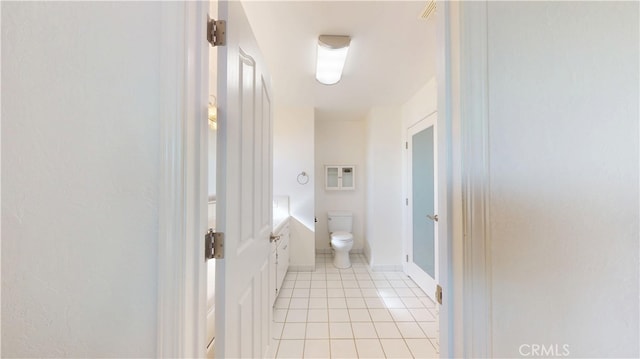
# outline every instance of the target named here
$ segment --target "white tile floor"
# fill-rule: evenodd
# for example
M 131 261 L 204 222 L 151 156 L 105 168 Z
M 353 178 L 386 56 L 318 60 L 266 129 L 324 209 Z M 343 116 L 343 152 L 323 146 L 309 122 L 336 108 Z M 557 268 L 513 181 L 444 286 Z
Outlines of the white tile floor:
M 401 272 L 370 272 L 363 255 L 351 255 L 352 268 L 344 270 L 336 269 L 332 264 L 331 254 L 317 254 L 316 259 L 316 272 L 288 272 L 274 308 L 273 339 L 270 356 L 276 358 L 439 358 L 437 307 L 412 280 Z

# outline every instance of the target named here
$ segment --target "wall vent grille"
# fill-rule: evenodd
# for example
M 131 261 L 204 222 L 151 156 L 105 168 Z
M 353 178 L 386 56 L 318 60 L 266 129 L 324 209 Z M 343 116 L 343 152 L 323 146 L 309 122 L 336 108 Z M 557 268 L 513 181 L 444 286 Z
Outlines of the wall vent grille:
M 422 11 L 419 16 L 420 19 L 424 20 L 428 20 L 431 15 L 436 11 L 436 0 L 432 0 L 427 3 L 425 7 Z

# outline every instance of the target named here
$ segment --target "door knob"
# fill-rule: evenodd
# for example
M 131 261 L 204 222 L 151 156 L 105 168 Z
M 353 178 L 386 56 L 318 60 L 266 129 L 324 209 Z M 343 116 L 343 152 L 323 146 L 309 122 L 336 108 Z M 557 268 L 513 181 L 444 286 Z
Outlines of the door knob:
M 427 215 L 427 218 L 432 220 L 436 222 L 438 222 L 438 216 L 437 214 L 435 215 Z
M 274 235 L 273 232 L 270 236 L 270 242 L 278 241 L 280 239 L 280 235 Z

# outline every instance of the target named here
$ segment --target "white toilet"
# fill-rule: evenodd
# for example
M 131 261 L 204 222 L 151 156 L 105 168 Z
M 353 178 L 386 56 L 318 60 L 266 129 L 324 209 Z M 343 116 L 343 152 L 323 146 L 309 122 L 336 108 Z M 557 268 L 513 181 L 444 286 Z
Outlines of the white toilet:
M 352 232 L 353 216 L 351 212 L 347 211 L 328 211 L 328 226 L 331 240 L 330 241 L 334 254 L 334 265 L 336 268 L 345 269 L 351 267 L 349 252 L 353 246 L 353 236 Z

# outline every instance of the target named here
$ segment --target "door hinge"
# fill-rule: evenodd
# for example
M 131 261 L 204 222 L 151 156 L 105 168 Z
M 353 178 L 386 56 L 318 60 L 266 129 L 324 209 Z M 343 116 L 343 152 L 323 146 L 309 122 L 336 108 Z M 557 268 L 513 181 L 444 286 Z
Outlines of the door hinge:
M 220 232 L 214 232 L 213 229 L 209 229 L 209 230 L 205 236 L 205 260 L 214 259 L 220 259 L 224 258 L 224 233 Z
M 408 255 L 406 255 L 406 262 L 408 262 Z
M 408 206 L 409 202 L 408 203 L 408 198 L 405 199 L 406 206 Z
M 207 24 L 207 40 L 213 47 L 226 45 L 226 20 L 215 20 L 209 18 Z
M 441 305 L 442 305 L 443 299 L 443 294 L 442 287 L 439 285 L 437 285 L 435 295 L 437 302 Z
M 405 142 L 405 148 L 408 149 L 408 142 Z

